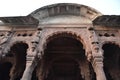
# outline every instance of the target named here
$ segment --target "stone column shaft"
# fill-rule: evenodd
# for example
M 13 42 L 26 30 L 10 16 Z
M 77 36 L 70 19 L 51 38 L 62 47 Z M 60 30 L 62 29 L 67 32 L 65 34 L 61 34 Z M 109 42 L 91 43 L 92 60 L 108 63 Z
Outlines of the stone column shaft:
M 36 65 L 34 61 L 34 59 L 32 60 L 27 60 L 26 64 L 26 68 L 24 72 L 21 80 L 31 80 L 32 76 L 32 73 Z
M 94 62 L 93 65 L 96 75 L 97 80 L 106 80 L 106 78 L 103 68 L 103 63 L 99 58 L 99 60 Z

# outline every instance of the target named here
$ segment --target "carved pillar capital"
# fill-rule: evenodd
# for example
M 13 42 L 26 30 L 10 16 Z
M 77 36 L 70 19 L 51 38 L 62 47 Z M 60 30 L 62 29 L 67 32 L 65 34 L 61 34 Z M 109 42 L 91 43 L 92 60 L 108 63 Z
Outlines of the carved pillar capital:
M 30 48 L 32 49 L 30 49 L 31 53 L 38 53 L 35 51 L 39 51 L 36 49 L 38 49 L 38 45 L 40 40 L 40 31 L 39 30 L 37 31 L 36 32 L 34 35 L 33 39 L 31 40 L 31 44 Z
M 97 63 L 99 63 L 103 64 L 103 57 L 99 56 L 95 56 L 92 58 L 92 62 L 93 66 L 96 66 Z

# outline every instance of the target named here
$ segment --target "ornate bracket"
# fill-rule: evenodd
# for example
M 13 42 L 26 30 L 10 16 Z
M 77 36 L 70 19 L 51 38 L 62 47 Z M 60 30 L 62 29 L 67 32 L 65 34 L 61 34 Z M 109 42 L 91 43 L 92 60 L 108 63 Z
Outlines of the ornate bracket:
M 10 47 L 8 46 L 11 39 L 14 33 L 12 29 L 11 31 L 6 32 L 5 36 L 4 36 L 0 42 L 0 57 L 5 57 L 8 52 L 10 49 Z

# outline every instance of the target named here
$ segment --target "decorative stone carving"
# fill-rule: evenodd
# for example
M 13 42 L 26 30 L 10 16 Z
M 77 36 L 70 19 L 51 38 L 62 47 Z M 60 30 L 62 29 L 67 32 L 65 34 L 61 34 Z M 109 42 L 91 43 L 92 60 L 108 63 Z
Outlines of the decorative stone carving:
M 37 65 L 39 60 L 41 60 L 38 58 L 41 58 L 41 54 L 39 53 L 37 49 L 38 49 L 38 45 L 40 37 L 40 31 L 37 31 L 34 37 L 34 38 L 31 43 L 32 43 L 32 48 L 31 46 L 32 51 L 31 49 L 32 57 L 31 55 L 32 59 L 33 60 L 28 60 L 26 64 L 26 68 L 24 72 L 23 76 L 21 80 L 31 80 L 33 70 L 34 70 Z M 29 57 L 30 56 L 26 57 L 29 58 Z M 28 55 L 29 55 L 29 54 L 28 53 Z
M 103 68 L 103 59 L 102 50 L 100 48 L 99 42 L 95 33 L 94 29 L 90 29 L 92 30 L 89 30 L 90 40 L 91 44 L 92 56 L 92 60 L 91 58 L 92 64 L 93 66 L 96 74 L 97 80 L 106 80 L 105 74 Z
M 89 35 L 91 46 L 92 51 L 92 55 L 94 56 L 96 56 L 94 55 L 98 53 L 99 55 L 99 49 L 100 51 L 99 46 L 99 42 L 95 33 L 94 28 L 93 30 L 89 30 Z M 93 53 L 94 53 L 94 54 L 93 55 Z M 102 55 L 101 54 L 101 56 L 102 56 Z
M 47 42 L 53 38 L 56 38 L 57 36 L 59 34 L 64 36 L 69 35 L 71 35 L 66 37 L 71 37 L 76 39 L 82 43 L 82 47 L 84 47 L 85 53 L 83 50 L 83 52 L 87 58 L 88 61 L 91 62 L 93 67 L 96 74 L 97 80 L 106 80 L 106 78 L 103 69 L 103 52 L 101 48 L 101 44 L 105 44 L 105 42 L 110 42 L 118 44 L 120 44 L 120 32 L 119 28 L 120 24 L 118 23 L 120 20 L 120 16 L 111 16 L 105 15 L 101 16 L 99 15 L 103 15 L 101 13 L 87 6 L 75 4 L 57 4 L 43 7 L 37 10 L 25 17 L 0 17 L 0 20 L 5 24 L 0 24 L 0 32 L 4 33 L 5 36 L 1 35 L 0 36 L 0 59 L 4 57 L 5 58 L 7 57 L 5 53 L 8 53 L 10 49 L 10 45 L 11 45 L 16 41 L 25 41 L 29 44 L 29 48 L 27 51 L 26 69 L 25 70 L 21 80 L 31 80 L 32 75 L 33 71 L 38 64 L 38 62 L 41 64 L 41 60 L 44 60 L 44 50 L 46 48 Z M 47 74 L 47 70 L 43 71 L 40 71 L 44 68 L 40 64 L 40 69 L 37 73 L 39 80 L 43 80 L 44 74 L 42 75 L 41 76 L 42 72 L 46 74 Z M 9 80 L 14 80 L 15 78 L 18 74 L 12 69 L 16 68 L 14 67 L 10 70 L 12 70 L 10 73 L 11 79 Z M 88 74 L 82 68 L 83 72 L 81 74 L 83 78 L 87 79 Z M 13 58 L 16 56 L 12 56 L 12 58 L 5 61 L 9 61 L 8 60 L 11 62 L 15 65 Z M 14 31 L 9 31 L 13 27 Z M 0 62 L 6 60 L 1 59 Z M 98 16 L 99 16 L 98 18 L 94 19 L 94 18 Z M 112 74 L 116 75 L 118 73 L 114 74 L 114 71 Z M 51 39 L 47 40 L 50 36 Z M 16 34 L 14 35 L 15 30 Z M 52 37 L 55 35 L 56 37 Z M 44 65 L 44 61 L 42 63 Z M 35 33 L 35 34 L 32 33 L 36 32 Z
M 10 34 L 10 32 L 5 33 L 5 34 L 4 38 L 3 36 L 0 42 L 0 46 L 1 45 L 7 42 L 8 38 Z
M 5 37 L 4 35 L 0 41 L 0 56 L 3 57 L 6 55 L 3 53 L 7 52 L 8 48 L 7 43 L 8 45 L 8 41 L 11 36 L 11 33 L 13 32 L 9 31 L 5 33 Z
M 32 46 L 32 52 L 34 52 L 37 48 L 38 42 L 39 44 L 40 35 L 40 31 L 37 31 L 32 41 L 31 40 Z

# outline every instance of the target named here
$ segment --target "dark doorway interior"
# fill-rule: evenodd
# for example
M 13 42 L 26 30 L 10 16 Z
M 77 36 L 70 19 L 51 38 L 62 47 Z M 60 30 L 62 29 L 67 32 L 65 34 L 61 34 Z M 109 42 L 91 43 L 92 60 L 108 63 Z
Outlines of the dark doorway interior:
M 9 80 L 10 78 L 9 73 L 10 75 L 10 69 L 12 68 L 12 64 L 8 62 L 4 62 L 6 63 L 0 63 L 0 80 Z
M 38 80 L 38 77 L 36 73 L 37 71 L 36 70 L 38 69 L 35 68 L 32 74 L 32 76 L 31 80 Z
M 119 58 L 120 54 L 120 50 L 119 46 L 116 46 L 118 45 L 108 43 L 108 44 L 103 45 L 104 55 L 104 69 L 107 79 L 108 80 L 119 80 L 120 78 L 120 64 L 119 66 L 120 62 L 120 56 Z
M 80 74 L 80 72 L 79 65 L 74 61 L 70 59 L 68 59 L 64 58 L 66 59 L 61 59 L 57 61 L 53 62 L 52 67 L 50 70 L 50 72 L 48 76 L 47 80 L 83 80 Z
M 15 44 L 11 47 L 11 51 L 10 52 L 14 55 L 15 61 L 14 65 L 15 67 L 14 71 L 13 72 L 14 76 L 14 80 L 20 80 L 22 76 L 26 66 L 26 56 L 27 52 L 26 54 L 28 46 L 26 43 L 19 42 L 21 43 L 17 43 Z

